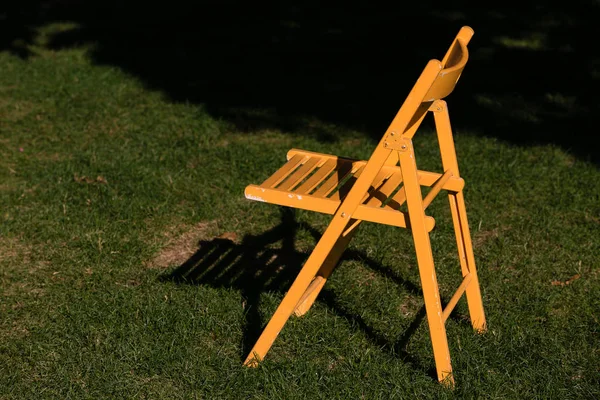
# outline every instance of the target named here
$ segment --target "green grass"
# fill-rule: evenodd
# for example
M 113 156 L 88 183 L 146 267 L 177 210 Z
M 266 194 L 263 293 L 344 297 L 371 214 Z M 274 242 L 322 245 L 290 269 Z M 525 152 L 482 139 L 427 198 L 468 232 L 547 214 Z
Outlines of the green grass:
M 306 317 L 290 319 L 260 368 L 248 369 L 240 366 L 250 343 L 278 305 L 294 273 L 330 220 L 327 216 L 300 211 L 291 216 L 279 207 L 246 200 L 242 191 L 247 184 L 261 182 L 282 163 L 286 151 L 292 147 L 359 158 L 368 157 L 375 144 L 367 132 L 351 132 L 329 125 L 338 140 L 322 143 L 309 133 L 270 131 L 239 133 L 225 121 L 214 120 L 200 104 L 175 104 L 117 68 L 92 64 L 86 49 L 46 50 L 42 33 L 29 60 L 0 52 L 0 383 L 1 399 L 58 398 L 127 398 L 280 399 L 303 398 L 437 398 L 600 399 L 600 262 L 600 170 L 555 146 L 519 147 L 459 129 L 455 137 L 461 172 L 468 183 L 465 191 L 489 330 L 485 335 L 474 335 L 463 299 L 447 325 L 457 387 L 447 391 L 430 376 L 434 367 L 426 320 L 422 319 L 419 276 L 409 231 L 365 223 L 352 243 L 347 258 L 332 276 L 321 299 Z M 447 301 L 460 281 L 447 202 L 437 199 L 430 208 L 437 225 L 432 237 L 442 296 Z M 195 283 L 171 277 L 204 240 L 204 248 L 217 245 L 221 234 L 236 237 L 234 246 L 221 252 L 226 258 Z M 424 131 L 415 140 L 420 168 L 440 169 L 432 132 Z

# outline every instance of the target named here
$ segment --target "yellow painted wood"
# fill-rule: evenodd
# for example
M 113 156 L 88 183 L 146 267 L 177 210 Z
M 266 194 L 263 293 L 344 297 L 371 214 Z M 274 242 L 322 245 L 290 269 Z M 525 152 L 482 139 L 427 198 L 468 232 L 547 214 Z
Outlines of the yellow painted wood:
M 269 189 L 254 185 L 248 185 L 245 190 L 245 197 L 248 199 L 296 208 L 330 214 L 334 214 L 340 204 L 340 201 L 333 200 L 326 198 L 321 198 L 309 195 L 302 195 L 277 189 Z
M 313 304 L 321 290 L 324 286 L 326 282 L 328 277 L 326 279 L 322 274 L 320 269 L 319 272 L 315 277 L 307 289 L 301 297 L 298 303 L 294 309 L 294 314 L 299 317 L 305 315 Z M 334 270 L 332 267 L 330 271 Z
M 382 168 L 376 176 L 373 181 L 370 188 L 368 189 L 367 194 L 364 195 L 361 204 L 365 202 L 367 199 L 371 197 L 371 195 L 379 191 L 384 181 L 390 177 L 392 173 Z
M 353 178 L 349 179 L 335 194 L 329 197 L 332 199 L 340 199 L 340 193 L 347 193 L 353 185 L 355 181 L 360 175 L 362 172 L 364 167 L 359 167 L 360 169 L 354 174 Z M 370 194 L 369 193 L 376 190 L 379 185 L 386 179 L 389 173 L 385 171 L 381 170 L 375 178 L 371 186 L 368 191 L 363 197 L 361 204 L 365 202 L 369 198 Z
M 484 332 L 487 328 L 477 273 L 476 269 L 472 243 L 469 228 L 466 211 L 463 193 L 461 192 L 454 195 L 457 209 L 456 213 L 460 222 L 462 240 L 464 245 L 469 273 L 473 275 L 472 282 L 467 289 L 466 293 L 470 316 L 473 328 L 479 332 Z
M 460 175 L 456 157 L 455 148 L 452 136 L 449 118 L 447 115 L 447 105 L 445 101 L 440 100 L 433 103 L 430 110 L 433 112 L 441 155 L 443 168 L 453 172 L 453 176 L 457 177 Z M 469 270 L 465 250 L 465 246 L 462 239 L 462 229 L 460 223 L 460 219 L 458 215 L 458 208 L 455 195 L 448 195 L 457 244 L 461 269 L 463 277 L 469 274 Z
M 337 210 L 330 224 L 319 241 L 284 298 L 270 320 L 245 361 L 245 365 L 253 366 L 262 360 L 286 322 L 336 242 L 371 183 L 389 156 L 391 151 L 383 148 L 383 138 L 374 151 L 362 174 Z M 426 91 L 432 84 L 440 69 L 438 61 L 429 63 L 404 103 L 392 124 L 404 130 L 410 121 L 410 117 L 415 113 Z M 425 83 L 419 85 L 419 81 Z
M 332 155 L 307 151 L 296 149 L 291 149 L 288 153 L 288 157 L 300 155 L 308 157 L 320 157 L 329 161 L 332 160 L 340 165 L 346 165 L 351 164 L 353 169 L 355 169 L 365 165 L 367 161 L 338 157 Z M 440 178 L 442 174 L 434 172 L 419 170 L 418 173 L 420 185 L 429 187 L 435 184 Z M 446 182 L 442 188 L 444 190 L 452 192 L 458 192 L 462 190 L 464 186 L 464 181 L 462 178 L 453 176 Z M 400 166 L 392 166 L 386 165 L 381 169 L 384 171 L 391 174 L 401 174 Z
M 353 173 L 359 168 L 363 166 L 355 165 L 348 163 L 343 163 L 339 165 L 339 168 L 335 168 L 333 174 L 320 186 L 310 195 L 317 197 L 326 197 L 339 185 L 340 181 L 343 181 L 348 175 Z
M 250 366 L 255 366 L 264 356 L 287 321 L 318 271 L 335 245 L 351 217 L 352 211 L 356 209 L 371 183 L 389 155 L 389 151 L 378 145 L 364 171 L 336 211 L 330 223 L 292 285 L 249 354 L 244 364 Z
M 355 224 L 356 222 L 360 223 L 361 221 L 351 219 L 346 226 L 345 231 L 338 239 L 319 269 L 316 276 L 300 299 L 294 310 L 295 316 L 302 316 L 309 310 L 335 267 L 338 263 L 343 253 L 356 232 L 359 224 Z
M 406 195 L 405 188 L 403 187 L 398 190 L 398 191 L 392 198 L 392 200 L 383 208 L 386 209 L 398 209 L 403 205 L 406 200 Z
M 443 186 L 452 176 L 452 170 L 447 170 L 432 187 L 430 191 L 424 199 L 423 202 L 424 210 L 428 207 L 433 200 L 439 193 L 443 187 Z
M 464 278 L 461 284 L 452 297 L 444 309 L 442 313 L 442 320 L 445 322 L 456 305 L 461 297 L 464 293 L 471 282 L 473 277 L 471 274 L 467 274 Z
M 296 195 L 286 191 L 282 191 L 278 189 L 267 189 L 254 185 L 248 185 L 245 190 L 245 195 L 248 199 L 259 201 L 290 207 L 319 212 L 327 214 L 334 214 L 339 206 L 341 201 L 327 198 L 319 198 L 311 196 Z M 360 205 L 355 208 L 356 219 L 406 228 L 406 219 L 403 213 L 395 210 L 364 205 Z M 426 223 L 429 232 L 435 225 L 435 220 L 428 215 Z
M 464 181 L 459 173 L 446 103 L 441 99 L 452 92 L 468 60 L 467 46 L 473 34 L 472 28 L 462 27 L 442 60 L 430 60 L 368 160 L 359 160 L 297 149 L 291 149 L 287 154 L 287 163 L 260 185 L 249 185 L 244 192 L 249 199 L 333 215 L 330 223 L 244 362 L 248 366 L 255 366 L 263 359 L 291 314 L 303 315 L 310 309 L 361 223 L 365 221 L 403 227 L 409 226 L 414 241 L 438 379 L 452 386 L 454 381 L 445 326 L 445 322 L 462 295 L 466 295 L 473 327 L 482 332 L 486 325 L 463 194 Z M 425 210 L 442 189 L 447 191 L 451 210 L 463 280 L 446 307 L 442 309 L 429 234 L 435 225 L 435 220 L 425 214 Z M 418 170 L 412 140 L 423 120 L 430 111 L 434 116 L 444 173 Z M 421 186 L 432 187 L 423 199 Z M 408 212 L 398 210 L 406 202 Z
M 442 99 L 449 95 L 453 90 L 465 67 L 469 57 L 467 45 L 473 35 L 473 29 L 465 27 L 460 31 L 443 59 L 441 64 L 443 68 L 440 72 L 439 77 L 432 86 L 425 97 L 426 101 L 432 101 Z
M 286 178 L 301 162 L 308 157 L 298 154 L 293 157 L 283 166 L 276 172 L 261 184 L 266 187 L 273 187 L 275 186 Z
M 364 196 L 362 203 L 367 206 L 377 208 L 383 203 L 396 188 L 399 184 L 401 180 L 401 174 L 396 174 L 388 178 L 384 184 L 378 183 L 380 186 L 374 189 Z M 356 219 L 354 223 L 350 224 L 343 233 L 344 237 L 351 231 L 355 229 L 357 225 L 361 223 L 362 219 Z
M 315 157 L 312 157 L 302 164 L 302 166 L 289 176 L 283 183 L 278 186 L 278 189 L 283 190 L 288 190 L 294 187 L 299 183 L 309 174 L 313 171 L 320 159 Z
M 295 190 L 295 194 L 308 194 L 316 187 L 333 171 L 337 164 L 335 160 L 331 159 L 322 159 L 322 161 L 326 161 L 323 164 L 313 175 L 297 188 Z
M 376 207 L 372 207 L 365 205 L 360 205 L 356 210 L 353 217 L 360 220 L 367 221 L 404 228 L 407 226 L 405 214 L 399 211 Z M 431 231 L 435 226 L 435 222 L 434 218 L 430 216 L 425 216 L 425 225 L 427 232 Z
M 330 199 L 335 200 L 341 200 L 342 195 L 344 195 L 349 192 L 350 188 L 351 188 L 362 173 L 364 169 L 364 165 L 358 165 L 356 171 L 353 171 L 352 176 L 337 190 L 329 196 Z
M 293 312 L 300 299 L 305 292 L 337 240 L 347 222 L 347 220 L 336 214 L 304 265 L 280 304 L 266 326 L 244 362 L 244 365 L 251 366 L 256 366 L 264 357 L 270 348 L 283 327 Z
M 302 316 L 308 311 L 316 299 L 339 260 L 345 249 L 355 233 L 362 220 L 360 219 L 351 219 L 329 256 L 319 270 L 315 278 L 301 298 L 294 311 L 296 316 Z M 401 180 L 401 174 L 398 173 L 390 177 L 370 195 L 366 195 L 362 202 L 371 207 L 379 207 L 382 203 L 394 190 L 399 184 Z M 387 163 L 392 158 L 388 157 Z M 395 160 L 399 160 L 396 155 Z M 374 181 L 374 186 L 377 185 Z
M 389 177 L 381 187 L 372 194 L 370 199 L 367 204 L 368 206 L 373 207 L 380 207 L 383 203 L 400 184 L 402 180 L 402 176 L 401 173 L 394 173 Z
M 472 274 L 472 281 L 466 291 L 467 300 L 471 322 L 474 329 L 479 332 L 484 332 L 487 326 L 475 262 L 463 193 L 459 192 L 448 194 L 455 232 L 462 273 L 463 277 L 468 274 Z M 447 104 L 444 100 L 435 101 L 432 107 L 442 161 L 443 169 L 451 170 L 454 176 L 460 177 Z
M 453 382 L 451 362 L 444 322 L 441 317 L 443 311 L 439 294 L 439 290 L 428 232 L 425 223 L 425 216 L 422 198 L 413 151 L 412 142 L 407 140 L 407 150 L 399 153 L 399 159 L 402 172 L 410 222 L 419 268 L 420 276 L 434 356 L 439 381 L 448 381 Z

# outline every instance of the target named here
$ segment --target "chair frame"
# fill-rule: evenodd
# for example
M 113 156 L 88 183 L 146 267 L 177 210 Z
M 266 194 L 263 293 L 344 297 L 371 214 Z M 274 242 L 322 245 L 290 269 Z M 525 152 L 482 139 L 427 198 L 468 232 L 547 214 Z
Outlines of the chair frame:
M 260 185 L 249 185 L 244 192 L 248 199 L 331 214 L 333 218 L 244 362 L 245 366 L 256 366 L 263 359 L 291 315 L 301 316 L 308 312 L 362 221 L 368 221 L 408 228 L 412 232 L 436 367 L 438 380 L 450 385 L 454 385 L 445 323 L 462 295 L 466 294 L 472 327 L 480 333 L 487 329 L 463 194 L 464 180 L 460 177 L 447 104 L 443 99 L 452 92 L 468 60 L 467 46 L 474 32 L 470 27 L 464 26 L 460 30 L 442 61 L 430 60 L 367 162 L 294 149 L 287 153 L 288 162 Z M 429 235 L 436 221 L 424 212 L 441 190 L 447 191 L 453 221 L 463 281 L 444 309 L 441 302 Z M 429 112 L 433 113 L 444 173 L 440 174 L 417 169 L 412 139 L 422 121 Z M 420 186 L 428 186 L 432 189 L 423 198 Z M 397 209 L 405 202 L 407 206 L 406 213 Z M 337 186 L 338 190 L 332 192 L 331 186 Z M 331 170 L 335 174 L 326 179 Z

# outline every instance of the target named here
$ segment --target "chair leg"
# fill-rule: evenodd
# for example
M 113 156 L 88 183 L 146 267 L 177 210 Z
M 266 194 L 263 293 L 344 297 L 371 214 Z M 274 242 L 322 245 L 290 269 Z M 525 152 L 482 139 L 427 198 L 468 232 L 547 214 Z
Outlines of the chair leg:
M 351 219 L 347 225 L 342 236 L 338 239 L 331 252 L 319 270 L 316 277 L 313 280 L 306 291 L 301 298 L 294 311 L 296 316 L 301 316 L 308 312 L 310 308 L 318 296 L 332 272 L 337 265 L 342 255 L 356 232 L 358 227 L 362 221 L 360 220 Z M 398 156 L 397 152 L 393 151 L 388 155 L 384 165 L 396 166 L 398 162 Z M 368 202 L 376 206 L 381 205 L 381 201 L 375 198 L 370 198 Z M 369 198 L 368 194 L 365 198 Z
M 476 268 L 463 193 L 459 192 L 455 194 L 450 193 L 449 198 L 456 238 L 461 268 L 463 276 L 471 272 L 472 278 L 466 290 L 466 295 L 471 321 L 475 330 L 482 332 L 487 328 Z M 459 171 L 447 103 L 441 99 L 433 103 L 431 110 L 433 111 L 443 165 L 444 170 L 451 169 L 456 177 L 460 176 Z
M 486 331 L 486 322 L 481 295 L 470 234 L 463 194 L 459 193 L 449 195 L 450 204 L 456 237 L 458 250 L 461 266 L 463 276 L 470 273 L 472 277 L 471 281 L 465 290 L 471 320 L 473 328 L 480 333 Z
M 438 285 L 430 242 L 429 234 L 426 228 L 422 196 L 417 174 L 417 170 L 411 141 L 407 139 L 405 150 L 399 152 L 400 163 L 405 190 L 411 231 L 413 236 L 420 276 L 428 322 L 437 372 L 438 380 L 452 386 L 453 384 L 452 369 L 445 325 L 442 316 L 443 309 L 440 299 Z
M 324 233 L 285 296 L 268 323 L 244 362 L 244 365 L 252 367 L 256 366 L 264 357 L 271 347 L 274 341 L 291 315 L 316 274 L 327 258 L 341 235 L 347 224 L 347 219 L 339 218 L 334 217 L 332 221 Z
M 301 316 L 307 313 L 315 301 L 333 270 L 337 265 L 341 257 L 355 233 L 357 226 L 354 226 L 354 228 L 344 236 L 340 236 L 309 286 L 300 299 L 294 310 L 295 316 Z M 356 220 L 351 219 L 347 226 L 348 227 L 353 226 Z
M 368 193 L 368 189 L 391 152 L 382 145 L 376 148 L 360 176 L 355 183 L 334 215 L 329 225 L 290 288 L 243 364 L 249 366 L 255 366 L 263 359 L 281 330 L 291 315 L 314 278 L 347 226 L 352 214 L 363 198 Z

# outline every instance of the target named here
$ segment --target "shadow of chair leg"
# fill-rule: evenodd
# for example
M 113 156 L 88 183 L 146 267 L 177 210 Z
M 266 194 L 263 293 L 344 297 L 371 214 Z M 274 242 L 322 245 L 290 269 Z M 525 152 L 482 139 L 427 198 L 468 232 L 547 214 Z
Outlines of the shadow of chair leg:
M 417 368 L 427 372 L 434 380 L 437 380 L 437 373 L 435 368 L 426 369 L 417 359 L 408 353 L 407 348 L 409 342 L 423 321 L 426 315 L 425 308 L 423 305 L 415 315 L 413 320 L 409 326 L 398 340 L 393 343 L 377 332 L 372 327 L 367 324 L 361 316 L 348 311 L 338 304 L 335 294 L 331 290 L 324 289 L 321 293 L 319 298 L 324 304 L 338 316 L 354 323 L 365 333 L 368 340 L 377 346 L 382 349 L 388 349 L 391 353 L 396 355 L 404 362 L 412 364 Z

